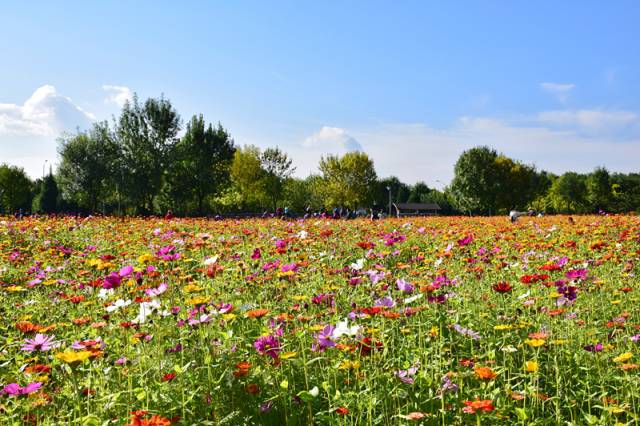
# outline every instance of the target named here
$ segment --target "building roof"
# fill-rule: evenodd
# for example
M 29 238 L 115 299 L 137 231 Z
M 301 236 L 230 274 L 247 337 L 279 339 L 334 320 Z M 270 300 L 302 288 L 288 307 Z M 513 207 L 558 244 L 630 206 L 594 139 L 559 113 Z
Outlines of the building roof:
M 419 211 L 434 210 L 441 210 L 441 208 L 438 204 L 434 203 L 393 203 L 397 210 Z

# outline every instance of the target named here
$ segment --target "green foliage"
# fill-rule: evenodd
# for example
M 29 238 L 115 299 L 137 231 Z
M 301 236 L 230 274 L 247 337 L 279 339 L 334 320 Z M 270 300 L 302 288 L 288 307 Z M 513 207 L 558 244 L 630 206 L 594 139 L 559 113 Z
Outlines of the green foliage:
M 125 103 L 115 128 L 116 138 L 119 145 L 122 158 L 122 167 L 120 173 L 122 180 L 124 195 L 136 205 L 141 212 L 148 212 L 153 211 L 155 198 L 161 190 L 165 168 L 168 164 L 171 151 L 177 140 L 177 135 L 180 128 L 180 117 L 169 101 L 163 98 L 158 99 L 148 98 L 142 106 L 135 95 L 133 101 Z
M 587 189 L 585 176 L 572 172 L 566 172 L 557 179 L 551 186 L 549 194 L 554 207 L 556 211 L 568 213 L 583 212 L 587 209 Z
M 84 208 L 96 211 L 100 200 L 104 201 L 113 195 L 118 183 L 113 172 L 118 156 L 118 147 L 107 122 L 95 123 L 89 132 L 80 132 L 72 136 L 61 137 L 59 146 L 60 163 L 57 176 L 59 185 L 64 199 Z
M 455 165 L 454 169 L 455 175 L 451 187 L 458 209 L 463 211 L 487 213 L 496 212 L 496 200 L 500 186 L 499 175 L 496 166 L 498 155 L 496 151 L 487 147 L 476 147 L 462 153 Z
M 169 203 L 175 211 L 188 212 L 192 206 L 201 215 L 205 209 L 205 203 L 208 198 L 217 194 L 230 183 L 230 175 L 229 171 L 235 151 L 234 143 L 229 134 L 220 124 L 215 128 L 210 124 L 206 127 L 203 115 L 192 117 L 186 128 L 185 134 L 175 145 L 169 154 L 164 192 L 168 197 Z
M 377 177 L 373 162 L 364 152 L 350 152 L 341 157 L 331 155 L 321 158 L 319 167 L 322 175 L 323 183 L 323 196 L 327 208 L 343 206 L 354 208 L 366 206 L 373 200 L 373 192 Z
M 0 167 L 0 207 L 2 212 L 6 214 L 11 214 L 21 208 L 28 209 L 31 203 L 31 195 L 33 184 L 22 168 L 2 164 Z
M 49 173 L 41 182 L 39 191 L 36 195 L 33 200 L 32 210 L 41 213 L 56 213 L 58 210 L 58 202 L 59 190 L 55 179 L 52 173 Z
M 267 193 L 265 188 L 264 173 L 262 166 L 260 149 L 254 146 L 246 146 L 236 150 L 234 156 L 231 166 L 230 172 L 233 189 L 237 194 L 240 210 L 250 209 L 254 210 L 265 207 L 267 198 Z
M 378 206 L 387 210 L 389 202 L 389 187 L 390 189 L 392 203 L 402 203 L 407 202 L 411 192 L 411 187 L 408 185 L 402 182 L 395 176 L 391 176 L 380 180 L 376 183 L 374 191 L 374 203 Z
M 275 210 L 283 196 L 286 180 L 291 177 L 295 169 L 289 156 L 277 147 L 275 148 L 268 148 L 260 155 L 261 164 L 263 171 L 263 187 L 267 196 L 271 202 L 271 206 Z

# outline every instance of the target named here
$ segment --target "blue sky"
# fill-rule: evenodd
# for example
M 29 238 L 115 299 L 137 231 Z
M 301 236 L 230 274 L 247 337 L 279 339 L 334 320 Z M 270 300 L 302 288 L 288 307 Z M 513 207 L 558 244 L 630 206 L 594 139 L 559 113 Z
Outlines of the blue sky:
M 559 173 L 569 169 L 586 172 L 601 164 L 616 171 L 640 171 L 640 25 L 640 1 L 436 2 L 409 1 L 243 2 L 147 1 L 125 2 L 23 2 L 3 6 L 0 16 L 0 161 L 23 165 L 31 175 L 40 175 L 43 162 L 55 163 L 56 135 L 116 115 L 122 101 L 136 91 L 141 98 L 166 94 L 186 121 L 195 112 L 228 128 L 238 144 L 278 145 L 293 156 L 301 177 L 315 171 L 319 156 L 359 148 L 373 156 L 379 176 L 396 175 L 410 183 L 421 180 L 438 187 L 452 179 L 454 160 L 465 148 L 485 143 L 519 160 Z

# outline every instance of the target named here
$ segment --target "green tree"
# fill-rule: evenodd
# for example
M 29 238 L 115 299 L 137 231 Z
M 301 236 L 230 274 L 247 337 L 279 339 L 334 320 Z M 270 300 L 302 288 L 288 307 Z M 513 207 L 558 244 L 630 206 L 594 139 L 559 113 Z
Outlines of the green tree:
M 111 195 L 117 184 L 114 173 L 115 163 L 118 157 L 118 147 L 110 130 L 107 122 L 95 123 L 89 132 L 80 132 L 72 136 L 63 136 L 60 140 L 59 152 L 60 158 L 60 164 L 57 175 L 60 188 L 64 199 L 72 202 L 81 207 L 96 211 L 100 201 L 104 202 Z
M 292 175 L 295 170 L 292 161 L 287 154 L 277 148 L 268 148 L 264 150 L 260 156 L 261 164 L 263 171 L 263 187 L 269 199 L 274 210 L 277 208 L 278 201 L 282 199 L 284 191 L 285 181 Z
M 455 175 L 451 187 L 452 194 L 459 209 L 463 211 L 470 212 L 490 213 L 496 211 L 496 201 L 500 185 L 499 174 L 495 166 L 498 155 L 496 151 L 487 147 L 476 147 L 462 153 L 455 164 L 454 171 Z
M 425 201 L 422 201 L 424 196 L 428 196 L 432 191 L 425 182 L 419 181 L 411 187 L 409 195 L 406 202 L 415 203 L 420 203 Z
M 4 214 L 9 214 L 13 213 L 20 208 L 26 209 L 30 207 L 33 184 L 22 168 L 2 164 L 0 167 L 0 205 Z
M 587 188 L 585 182 L 585 177 L 574 172 L 566 172 L 555 181 L 551 187 L 549 194 L 556 210 L 569 213 L 576 212 L 580 212 L 584 210 L 586 205 Z
M 394 176 L 392 176 L 378 180 L 375 186 L 374 193 L 374 203 L 379 206 L 388 209 L 389 199 L 389 188 L 391 193 L 391 199 L 393 203 L 402 203 L 406 202 L 410 195 L 411 191 L 411 187 L 403 182 L 398 178 Z
M 122 175 L 123 191 L 132 202 L 137 205 L 139 210 L 145 212 L 153 211 L 155 198 L 161 189 L 165 170 L 167 166 L 169 155 L 177 140 L 177 134 L 180 129 L 180 117 L 169 101 L 163 98 L 158 99 L 148 98 L 143 105 L 138 102 L 138 97 L 134 96 L 133 101 L 125 104 L 116 125 L 116 137 L 120 147 L 122 158 Z
M 58 202 L 59 190 L 55 179 L 51 171 L 41 182 L 39 191 L 33 201 L 33 210 L 42 213 L 54 213 L 58 211 Z
M 610 175 L 607 169 L 603 167 L 599 167 L 587 176 L 586 180 L 587 196 L 586 196 L 589 206 L 592 211 L 605 210 L 609 210 L 612 199 L 612 192 Z
M 350 152 L 341 157 L 331 155 L 321 158 L 319 167 L 322 175 L 323 183 L 323 196 L 326 207 L 336 207 L 343 206 L 356 208 L 368 205 L 372 200 L 377 178 L 373 162 L 364 152 Z
M 248 208 L 252 209 L 263 208 L 266 203 L 267 195 L 264 184 L 264 171 L 262 166 L 260 149 L 254 146 L 245 146 L 236 150 L 234 156 L 231 166 L 230 173 L 233 186 L 233 190 L 239 203 L 239 207 L 244 210 Z
M 192 116 L 191 121 L 187 124 L 184 136 L 177 142 L 168 158 L 169 162 L 166 175 L 167 191 L 173 203 L 182 206 L 186 206 L 190 203 L 194 204 L 199 214 L 204 213 L 205 201 L 208 197 L 217 194 L 230 183 L 230 168 L 235 150 L 234 144 L 229 134 L 220 124 L 215 128 L 210 124 L 206 126 L 203 116 Z

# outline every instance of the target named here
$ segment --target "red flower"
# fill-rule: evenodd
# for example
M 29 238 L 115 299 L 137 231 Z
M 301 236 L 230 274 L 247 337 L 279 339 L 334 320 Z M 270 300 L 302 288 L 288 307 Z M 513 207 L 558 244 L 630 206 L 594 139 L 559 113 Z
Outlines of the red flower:
M 339 407 L 336 411 L 337 414 L 344 415 L 346 415 L 350 412 L 349 411 L 347 408 L 343 407 Z
M 170 381 L 176 377 L 176 373 L 168 373 L 164 375 L 161 381 L 164 382 Z
M 505 282 L 500 282 L 498 283 L 493 285 L 492 288 L 495 291 L 499 293 L 508 293 L 512 291 L 512 287 L 509 283 Z

